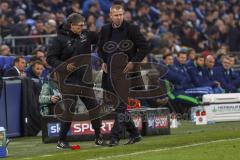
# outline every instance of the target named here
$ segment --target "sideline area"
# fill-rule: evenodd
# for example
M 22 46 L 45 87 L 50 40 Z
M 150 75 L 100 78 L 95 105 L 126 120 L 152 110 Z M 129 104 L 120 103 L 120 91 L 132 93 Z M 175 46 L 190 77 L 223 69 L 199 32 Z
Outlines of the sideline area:
M 77 151 L 61 150 L 56 150 L 56 144 L 41 144 L 41 137 L 23 138 L 19 138 L 13 139 L 9 146 L 9 157 L 7 159 L 44 160 L 58 159 L 61 160 L 78 160 L 91 159 L 100 160 L 101 158 L 106 159 L 143 159 L 154 160 L 159 158 L 169 160 L 176 158 L 181 159 L 203 159 L 205 158 L 213 160 L 220 158 L 224 160 L 231 159 L 239 157 L 240 141 L 240 122 L 229 122 L 212 124 L 212 125 L 197 126 L 191 122 L 183 121 L 179 127 L 175 129 L 171 129 L 171 135 L 165 136 L 144 137 L 144 140 L 137 144 L 128 146 L 123 146 L 122 144 L 127 140 L 122 140 L 120 145 L 112 148 L 106 147 L 96 147 L 93 142 L 73 142 L 73 144 L 80 144 L 81 149 Z M 147 152 L 143 154 L 133 154 L 139 152 Z M 120 157 L 116 155 L 125 155 Z M 157 150 L 154 152 L 151 150 Z

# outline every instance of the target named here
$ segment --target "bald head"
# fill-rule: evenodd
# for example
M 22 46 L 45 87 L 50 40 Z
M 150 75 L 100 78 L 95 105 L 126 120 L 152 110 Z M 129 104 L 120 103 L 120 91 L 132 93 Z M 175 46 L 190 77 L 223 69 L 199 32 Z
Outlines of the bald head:
M 205 65 L 206 65 L 208 69 L 212 69 L 214 67 L 215 63 L 215 57 L 212 55 L 208 55 L 205 59 Z

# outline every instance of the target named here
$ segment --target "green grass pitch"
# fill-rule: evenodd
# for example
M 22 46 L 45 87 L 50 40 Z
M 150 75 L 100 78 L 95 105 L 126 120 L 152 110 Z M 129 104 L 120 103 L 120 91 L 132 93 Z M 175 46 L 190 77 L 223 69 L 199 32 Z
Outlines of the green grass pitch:
M 116 147 L 96 147 L 93 142 L 73 142 L 73 144 L 79 144 L 82 148 L 76 151 L 68 150 L 56 150 L 56 144 L 43 144 L 40 137 L 16 138 L 9 144 L 9 155 L 7 160 L 15 159 L 28 160 L 109 160 L 177 160 L 240 160 L 240 122 L 232 122 L 218 123 L 210 125 L 197 126 L 190 122 L 183 121 L 179 128 L 171 129 L 171 135 L 161 136 L 144 137 L 142 142 L 132 145 L 127 146 L 121 145 L 127 140 L 121 140 L 121 144 Z

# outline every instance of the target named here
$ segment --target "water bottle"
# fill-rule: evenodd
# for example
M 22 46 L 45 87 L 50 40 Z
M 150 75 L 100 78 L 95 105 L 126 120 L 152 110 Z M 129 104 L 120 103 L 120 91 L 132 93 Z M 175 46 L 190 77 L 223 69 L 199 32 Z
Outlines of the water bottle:
M 5 147 L 6 145 L 6 131 L 4 127 L 0 127 L 0 147 Z
M 0 127 L 0 158 L 2 158 L 6 157 L 8 153 L 6 143 L 6 131 L 4 127 Z

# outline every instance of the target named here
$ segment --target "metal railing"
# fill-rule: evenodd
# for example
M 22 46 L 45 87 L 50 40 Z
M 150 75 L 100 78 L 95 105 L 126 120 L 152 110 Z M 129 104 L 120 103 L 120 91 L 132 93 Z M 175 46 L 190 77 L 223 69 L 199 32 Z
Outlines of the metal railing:
M 11 52 L 17 55 L 21 54 L 26 55 L 27 55 L 31 54 L 34 49 L 39 46 L 43 46 L 47 47 L 51 38 L 56 37 L 56 34 L 51 34 L 47 35 L 38 35 L 20 36 L 10 36 L 4 37 L 3 41 L 11 46 Z

